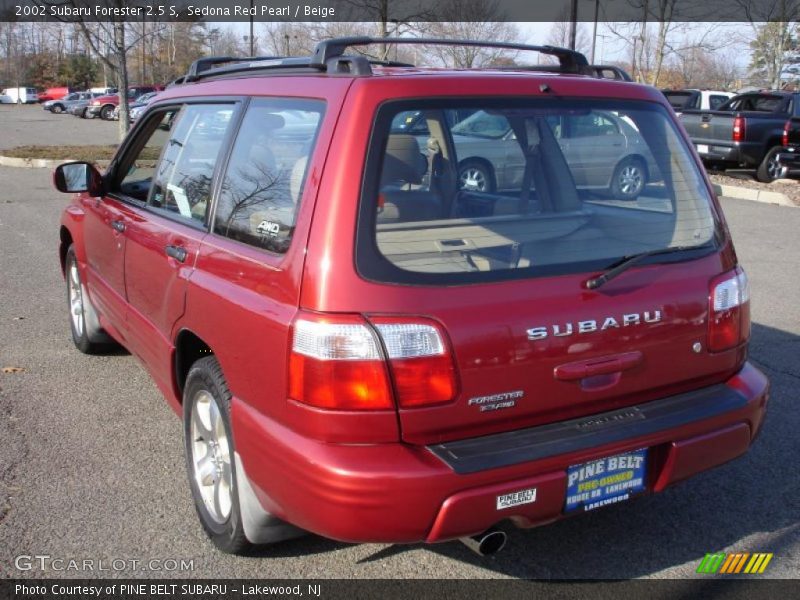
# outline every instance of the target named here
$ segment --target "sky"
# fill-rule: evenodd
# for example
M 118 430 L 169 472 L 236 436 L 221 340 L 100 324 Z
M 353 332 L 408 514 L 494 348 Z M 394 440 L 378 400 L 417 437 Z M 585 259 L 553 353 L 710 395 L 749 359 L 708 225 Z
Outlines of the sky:
M 738 66 L 743 69 L 749 64 L 750 53 L 746 41 L 752 34 L 752 27 L 750 23 L 725 22 L 713 23 L 672 24 L 678 28 L 679 38 L 685 33 L 695 39 L 703 37 L 714 45 L 721 46 L 718 51 L 731 53 L 736 57 Z M 594 63 L 599 64 L 627 60 L 630 48 L 623 39 L 613 33 L 605 23 L 598 23 Z M 515 24 L 528 44 L 550 44 L 550 35 L 554 22 L 520 22 Z M 233 27 L 244 35 L 249 34 L 249 23 L 241 22 L 237 23 L 214 23 L 213 26 L 226 27 Z M 578 25 L 584 29 L 586 38 L 591 42 L 593 22 L 585 22 Z M 259 35 L 260 24 L 256 23 L 255 36 Z

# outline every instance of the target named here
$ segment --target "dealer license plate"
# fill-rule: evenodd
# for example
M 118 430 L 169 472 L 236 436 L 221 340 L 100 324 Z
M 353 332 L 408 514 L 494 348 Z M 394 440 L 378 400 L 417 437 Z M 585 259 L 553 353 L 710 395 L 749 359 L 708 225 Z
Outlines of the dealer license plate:
M 698 143 L 697 148 L 698 153 L 703 154 L 708 154 L 709 152 L 709 146 L 704 144 L 699 144 Z
M 645 489 L 646 463 L 646 448 L 569 467 L 567 474 L 567 487 L 565 512 L 580 510 L 587 511 L 626 500 L 635 494 Z

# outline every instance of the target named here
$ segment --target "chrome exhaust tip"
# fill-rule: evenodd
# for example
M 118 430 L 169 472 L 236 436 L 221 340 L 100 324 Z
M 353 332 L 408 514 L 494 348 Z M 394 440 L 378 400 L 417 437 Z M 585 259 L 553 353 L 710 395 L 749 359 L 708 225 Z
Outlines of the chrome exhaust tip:
M 458 539 L 468 548 L 480 556 L 487 556 L 495 554 L 504 548 L 507 540 L 507 534 L 496 528 L 491 528 L 480 534 L 473 536 Z

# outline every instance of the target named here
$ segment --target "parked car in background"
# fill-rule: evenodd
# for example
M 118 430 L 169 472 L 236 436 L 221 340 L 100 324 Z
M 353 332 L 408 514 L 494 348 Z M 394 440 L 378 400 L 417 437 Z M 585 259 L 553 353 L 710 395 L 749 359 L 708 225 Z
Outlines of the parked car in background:
M 680 114 L 684 110 L 688 109 L 711 110 L 717 109 L 735 95 L 731 92 L 695 89 L 680 89 L 676 90 L 666 89 L 661 91 L 677 114 Z
M 160 94 L 120 146 L 104 175 L 88 162 L 64 163 L 53 174 L 56 188 L 72 196 L 53 235 L 64 280 L 65 324 L 78 351 L 95 354 L 121 344 L 140 360 L 184 426 L 172 442 L 184 448 L 189 488 L 202 528 L 221 551 L 248 553 L 251 545 L 279 542 L 307 531 L 344 542 L 433 543 L 459 539 L 482 555 L 502 549 L 506 536 L 497 523 L 535 527 L 614 504 L 613 520 L 625 521 L 624 503 L 662 490 L 746 454 L 761 430 L 768 404 L 769 381 L 748 358 L 750 331 L 749 285 L 711 183 L 665 98 L 653 87 L 591 77 L 584 55 L 567 49 L 513 45 L 519 51 L 540 51 L 559 59 L 558 71 L 424 68 L 373 64 L 348 46 L 418 43 L 415 39 L 349 38 L 320 42 L 310 58 L 196 61 L 180 83 Z M 628 192 L 601 197 L 585 187 L 606 186 L 634 155 L 657 160 L 659 197 L 631 201 Z M 459 179 L 464 158 L 523 157 L 522 175 L 510 175 L 493 191 Z M 698 515 L 708 514 L 709 498 L 693 498 L 691 487 L 632 509 L 660 523 L 672 504 L 695 502 Z M 393 132 L 396 119 L 420 113 L 429 128 L 423 155 L 417 136 Z M 125 514 L 141 532 L 165 525 L 157 510 Z M 142 429 L 130 442 L 129 455 L 153 451 L 153 431 Z M 592 520 L 584 517 L 580 553 L 594 547 Z M 757 494 L 743 477 L 720 494 Z M 158 410 L 145 402 L 131 410 Z M 113 380 L 105 393 L 113 403 Z
M 97 95 L 97 96 L 101 96 L 115 94 L 118 92 L 118 88 L 114 87 L 94 87 L 87 90 L 89 91 Z
M 38 102 L 38 95 L 36 89 L 32 87 L 15 87 L 13 88 L 5 88 L 0 94 L 10 97 L 13 103 L 22 104 L 30 104 Z
M 86 115 L 89 119 L 99 115 L 102 119 L 109 120 L 113 118 L 114 110 L 119 104 L 119 94 L 108 94 L 110 95 L 101 96 L 92 100 L 87 108 Z M 157 91 L 154 86 L 130 86 L 127 94 L 129 102 L 137 99 L 144 94 Z
M 75 91 L 73 88 L 67 87 L 52 87 L 47 89 L 38 95 L 38 102 L 43 103 L 62 98 Z
M 0 104 L 10 104 L 14 103 L 11 97 L 7 95 L 0 93 Z
M 86 103 L 98 95 L 90 92 L 74 92 L 56 100 L 51 100 L 43 103 L 42 106 L 44 110 L 48 110 L 55 114 L 66 112 L 73 106 L 86 100 Z
M 67 109 L 68 113 L 74 116 L 82 118 L 94 118 L 87 116 L 87 109 L 92 99 L 82 99 L 72 102 L 71 104 Z
M 704 111 L 691 109 L 683 111 L 680 118 L 704 162 L 724 168 L 729 167 L 755 168 L 757 180 L 768 183 L 779 177 L 778 153 L 782 150 L 784 127 L 788 119 L 800 116 L 800 93 L 784 91 L 758 91 L 735 96 L 715 110 Z
M 146 108 L 149 103 L 155 98 L 158 93 L 154 91 L 142 95 L 133 103 L 129 105 L 129 118 L 130 122 L 133 122 L 139 118 Z M 119 119 L 120 106 L 118 104 L 113 113 L 112 117 L 114 121 Z
M 586 114 L 565 115 L 548 119 L 562 152 L 570 161 L 571 173 L 579 189 L 607 190 L 620 199 L 633 201 L 642 193 L 648 182 L 657 179 L 658 169 L 641 135 L 632 121 L 613 112 L 594 111 Z M 511 124 L 505 117 L 480 110 L 457 113 L 449 111 L 444 116 L 450 124 L 458 159 L 460 189 L 491 193 L 520 187 L 524 176 L 526 160 Z M 408 111 L 397 115 L 392 124 L 392 131 L 398 133 L 406 131 L 416 137 L 422 154 L 427 154 L 426 144 L 430 134 L 421 113 Z

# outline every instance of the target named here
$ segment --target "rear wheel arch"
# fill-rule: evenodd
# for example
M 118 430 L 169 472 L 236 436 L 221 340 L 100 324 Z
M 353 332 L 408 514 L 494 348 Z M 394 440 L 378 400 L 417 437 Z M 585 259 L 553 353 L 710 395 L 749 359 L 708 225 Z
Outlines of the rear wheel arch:
M 183 400 L 183 392 L 188 374 L 194 364 L 200 359 L 214 354 L 209 344 L 189 329 L 181 329 L 176 337 L 173 364 L 173 369 L 175 381 L 176 395 L 181 403 Z
M 634 153 L 628 156 L 627 158 L 635 160 L 640 163 L 643 168 L 645 176 L 649 181 L 650 174 L 647 161 L 643 155 Z

